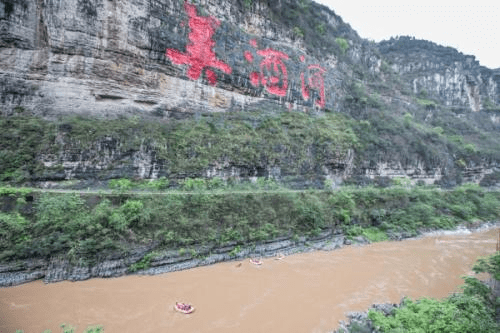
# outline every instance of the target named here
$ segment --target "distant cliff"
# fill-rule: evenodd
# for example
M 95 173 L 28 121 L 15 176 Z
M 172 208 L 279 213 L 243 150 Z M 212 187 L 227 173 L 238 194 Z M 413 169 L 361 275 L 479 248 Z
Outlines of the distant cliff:
M 415 39 L 410 37 L 401 37 L 381 42 L 378 46 L 380 51 L 393 70 L 411 83 L 414 94 L 423 94 L 438 100 L 448 107 L 462 109 L 469 109 L 476 112 L 493 108 L 500 103 L 500 72 L 479 65 L 474 56 L 470 55 L 465 55 L 450 47 L 444 47 L 428 41 Z

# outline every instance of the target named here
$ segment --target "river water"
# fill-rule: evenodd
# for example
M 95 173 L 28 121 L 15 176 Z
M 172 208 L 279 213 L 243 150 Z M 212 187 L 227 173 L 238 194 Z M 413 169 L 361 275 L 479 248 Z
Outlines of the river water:
M 61 333 L 60 323 L 68 323 L 77 327 L 76 333 L 80 333 L 89 325 L 102 324 L 107 333 L 136 332 L 232 332 L 327 332 L 335 329 L 348 311 L 364 311 L 374 303 L 399 303 L 401 297 L 405 295 L 415 298 L 426 296 L 441 298 L 458 289 L 463 281 L 459 275 L 472 274 L 471 268 L 477 257 L 495 253 L 497 229 L 483 232 L 467 234 L 431 236 L 399 242 L 383 242 L 360 247 L 350 246 L 332 252 L 313 252 L 288 256 L 282 260 L 264 259 L 262 266 L 255 266 L 247 260 L 224 263 L 177 272 L 153 276 L 127 276 L 109 279 L 93 279 L 81 282 L 63 282 L 47 285 L 40 281 L 9 288 L 0 288 L 0 332 L 14 333 L 16 329 L 22 329 L 27 333 L 40 333 L 47 329 Z M 185 315 L 173 310 L 176 301 L 190 302 L 197 309 L 193 314 Z

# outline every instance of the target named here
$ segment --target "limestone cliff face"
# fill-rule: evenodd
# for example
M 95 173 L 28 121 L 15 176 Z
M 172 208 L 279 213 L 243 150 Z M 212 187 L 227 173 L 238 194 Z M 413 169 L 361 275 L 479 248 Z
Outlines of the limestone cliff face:
M 290 9 L 293 15 L 299 14 L 296 0 L 284 2 L 207 0 L 194 3 L 175 0 L 21 0 L 0 0 L 0 89 L 1 111 L 3 115 L 16 114 L 16 110 L 28 110 L 30 114 L 52 119 L 65 114 L 113 118 L 137 116 L 165 121 L 210 113 L 259 110 L 297 111 L 304 112 L 339 108 L 342 104 L 344 73 L 337 68 L 338 59 L 331 51 L 322 53 L 322 47 L 314 50 L 305 42 L 303 32 L 280 23 L 275 14 Z M 154 149 L 142 145 L 140 150 L 122 152 L 116 138 L 98 139 L 90 149 L 79 148 L 78 143 L 68 142 L 62 130 L 56 143 L 64 149 L 57 154 L 38 153 L 37 159 L 45 168 L 58 170 L 35 176 L 38 180 L 51 179 L 132 177 L 155 178 L 160 174 L 171 176 L 156 157 Z M 329 9 L 314 3 L 308 3 L 318 20 L 317 27 L 351 37 L 351 47 L 359 36 Z M 252 167 L 229 165 L 213 166 L 195 176 L 263 176 Z M 333 162 L 343 165 L 351 163 L 352 154 Z M 268 165 L 266 176 L 276 172 L 276 166 Z M 102 149 L 111 143 L 115 149 Z
M 253 1 L 202 0 L 198 1 L 160 0 L 0 0 L 0 112 L 4 117 L 23 112 L 53 120 L 62 115 L 85 115 L 112 119 L 138 117 L 165 123 L 174 119 L 199 118 L 218 113 L 262 111 L 279 114 L 287 111 L 320 114 L 330 111 L 342 112 L 363 119 L 359 110 L 367 112 L 379 102 L 366 105 L 366 97 L 372 94 L 395 111 L 394 117 L 416 109 L 414 98 L 400 91 L 407 84 L 417 95 L 426 90 L 427 96 L 450 107 L 478 111 L 500 104 L 500 73 L 479 66 L 473 57 L 429 43 L 403 39 L 382 42 L 378 46 L 363 40 L 329 8 L 305 0 Z M 373 144 L 374 158 L 369 161 L 352 147 L 319 165 L 317 156 L 323 154 L 314 144 L 305 148 L 309 159 L 292 174 L 282 171 L 297 157 L 286 147 L 275 147 L 276 151 L 287 155 L 246 166 L 222 158 L 197 171 L 183 174 L 169 171 L 169 161 L 159 157 L 157 146 L 145 143 L 126 149 L 118 137 L 100 137 L 85 148 L 59 128 L 53 143 L 60 151 L 33 152 L 44 171 L 30 176 L 35 181 L 70 179 L 105 179 L 121 177 L 155 178 L 161 176 L 177 178 L 214 176 L 243 178 L 296 176 L 320 184 L 327 177 L 338 183 L 355 175 L 374 177 L 408 176 L 431 183 L 454 171 L 456 159 L 445 150 L 431 158 L 417 147 L 395 155 Z M 466 167 L 475 168 L 473 181 L 479 181 L 492 164 L 481 161 Z M 351 97 L 353 82 L 367 87 L 367 96 Z M 400 82 L 392 87 L 388 82 L 394 79 L 387 66 L 400 74 Z M 497 129 L 500 117 L 493 113 L 488 121 Z M 348 101 L 354 99 L 361 103 L 355 107 Z
M 399 74 L 410 83 L 414 93 L 419 94 L 423 92 L 426 97 L 434 98 L 450 108 L 468 110 L 476 112 L 489 108 L 484 102 L 488 100 L 496 105 L 500 104 L 500 72 L 479 65 L 474 56 L 470 55 L 465 55 L 450 47 L 443 47 L 431 42 L 407 37 L 400 37 L 388 41 L 384 41 L 379 44 L 379 49 L 394 71 Z
M 1 93 L 3 112 L 8 114 L 13 107 L 21 105 L 46 116 L 71 112 L 98 115 L 112 115 L 138 112 L 145 113 L 161 110 L 168 112 L 217 112 L 252 109 L 278 105 L 293 108 L 334 108 L 339 102 L 340 82 L 336 57 L 330 54 L 320 59 L 310 56 L 304 46 L 291 29 L 273 22 L 270 17 L 271 7 L 264 1 L 253 1 L 248 7 L 237 1 L 216 0 L 202 1 L 197 5 L 175 0 L 66 0 L 62 1 L 42 0 L 1 0 L 0 5 L 0 65 L 2 85 Z M 333 27 L 340 24 L 333 13 L 319 5 L 317 16 L 322 17 Z

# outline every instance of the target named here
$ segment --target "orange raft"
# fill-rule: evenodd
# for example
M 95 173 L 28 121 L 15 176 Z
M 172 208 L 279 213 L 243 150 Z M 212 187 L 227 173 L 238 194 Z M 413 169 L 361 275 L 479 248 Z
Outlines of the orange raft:
M 189 314 L 193 312 L 195 309 L 195 308 L 188 304 L 182 303 L 175 302 L 177 303 L 174 305 L 174 309 L 177 311 L 181 312 L 185 314 Z
M 257 259 L 250 259 L 250 263 L 251 263 L 255 265 L 262 265 L 262 261 Z

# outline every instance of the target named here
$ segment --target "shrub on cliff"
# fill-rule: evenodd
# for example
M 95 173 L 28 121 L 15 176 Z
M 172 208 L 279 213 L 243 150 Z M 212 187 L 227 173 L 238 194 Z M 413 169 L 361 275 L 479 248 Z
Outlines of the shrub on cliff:
M 385 316 L 383 313 L 372 310 L 369 311 L 369 318 L 377 329 L 384 333 L 394 333 L 398 332 L 413 333 L 426 333 L 430 332 L 449 333 L 496 333 L 500 328 L 494 319 L 494 312 L 483 303 L 480 299 L 461 294 L 456 294 L 443 301 L 433 299 L 423 298 L 417 301 L 406 299 L 402 307 L 395 310 L 393 315 Z
M 342 52 L 343 55 L 347 49 L 348 49 L 349 45 L 346 39 L 345 38 L 337 37 L 335 40 L 335 41 L 340 48 Z
M 497 252 L 496 254 L 483 258 L 478 259 L 477 263 L 474 265 L 473 270 L 476 273 L 487 273 L 491 274 L 493 278 L 499 281 L 500 281 L 500 252 Z
M 30 245 L 31 239 L 29 229 L 29 222 L 27 219 L 17 212 L 11 213 L 6 213 L 0 212 L 0 259 L 1 261 L 10 259 L 25 252 L 24 249 Z

